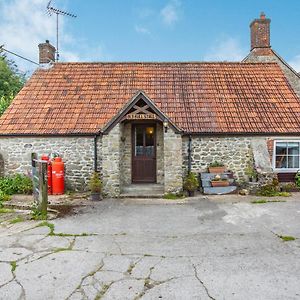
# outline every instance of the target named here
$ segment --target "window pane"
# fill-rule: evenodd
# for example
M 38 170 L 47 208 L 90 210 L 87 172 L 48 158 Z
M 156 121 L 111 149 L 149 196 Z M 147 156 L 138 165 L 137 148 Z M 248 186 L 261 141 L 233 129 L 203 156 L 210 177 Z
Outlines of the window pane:
M 276 155 L 286 155 L 287 153 L 287 143 L 281 142 L 277 142 L 276 145 Z
M 145 141 L 146 145 L 145 150 L 145 155 L 148 156 L 154 156 L 154 127 L 146 127 L 146 139 Z
M 143 154 L 143 128 L 139 127 L 136 127 L 136 131 L 135 142 L 136 143 L 135 148 L 135 155 L 138 156 L 142 156 Z
M 287 168 L 287 157 L 283 155 L 278 156 L 277 154 L 276 159 L 276 168 Z
M 295 142 L 291 143 L 288 143 L 288 155 L 299 155 L 299 143 Z
M 299 156 L 289 156 L 288 159 L 288 168 L 299 168 Z

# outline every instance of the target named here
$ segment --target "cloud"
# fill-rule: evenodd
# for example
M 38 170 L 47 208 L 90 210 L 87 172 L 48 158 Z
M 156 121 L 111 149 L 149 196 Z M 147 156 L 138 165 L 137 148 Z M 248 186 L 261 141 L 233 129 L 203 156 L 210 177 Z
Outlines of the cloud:
M 145 27 L 137 25 L 135 27 L 135 31 L 138 33 L 142 34 L 149 35 L 151 34 L 150 30 Z
M 221 40 L 217 41 L 215 45 L 211 47 L 207 53 L 204 57 L 204 60 L 209 61 L 240 61 L 246 56 L 247 52 L 246 50 L 242 48 L 237 39 L 230 37 L 226 37 L 228 38 L 222 38 Z
M 173 26 L 179 19 L 181 3 L 179 0 L 171 0 L 166 6 L 162 8 L 160 12 L 160 16 L 162 17 L 163 23 L 167 25 L 168 26 Z
M 289 60 L 289 64 L 298 72 L 300 72 L 300 55 L 296 55 L 290 62 Z
M 0 45 L 4 44 L 5 48 L 32 60 L 38 62 L 38 44 L 48 39 L 54 45 L 56 45 L 56 16 L 47 16 L 46 7 L 49 0 L 8 0 L 4 2 L 0 0 L 0 26 L 1 30 Z M 99 45 L 90 46 L 86 40 L 78 36 L 74 36 L 66 30 L 66 19 L 61 17 L 59 21 L 60 23 L 59 34 L 60 32 L 59 43 L 60 61 L 91 61 L 108 59 L 109 57 L 104 55 L 103 47 Z M 17 63 L 21 71 L 29 71 L 30 74 L 36 67 L 36 66 L 14 56 L 7 55 Z M 57 0 L 54 5 L 64 8 L 64 6 Z M 71 21 L 76 21 L 76 19 Z

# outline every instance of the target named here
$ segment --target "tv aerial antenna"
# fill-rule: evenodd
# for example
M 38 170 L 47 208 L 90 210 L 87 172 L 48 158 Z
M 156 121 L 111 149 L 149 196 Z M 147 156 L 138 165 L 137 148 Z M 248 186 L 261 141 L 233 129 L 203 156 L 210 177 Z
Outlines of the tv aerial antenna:
M 52 0 L 50 0 L 47 5 L 47 13 L 51 16 L 54 14 L 56 14 L 56 61 L 60 60 L 59 59 L 59 15 L 64 16 L 68 16 L 74 18 L 78 17 L 76 15 L 66 11 L 61 10 L 52 6 L 51 4 Z

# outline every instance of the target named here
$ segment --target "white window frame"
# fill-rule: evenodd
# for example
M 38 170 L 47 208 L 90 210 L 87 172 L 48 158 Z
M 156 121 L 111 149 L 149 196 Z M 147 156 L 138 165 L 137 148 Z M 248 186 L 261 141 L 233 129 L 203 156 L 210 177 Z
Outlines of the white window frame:
M 298 139 L 288 139 L 290 140 L 282 139 L 276 139 L 278 140 L 274 140 L 273 151 L 273 155 L 272 162 L 273 170 L 279 173 L 296 173 L 299 169 L 300 171 L 300 167 L 298 168 L 276 168 L 276 147 L 277 143 L 291 143 L 295 142 L 299 143 L 299 148 L 300 146 L 300 140 Z M 300 165 L 300 152 L 299 154 L 299 167 Z

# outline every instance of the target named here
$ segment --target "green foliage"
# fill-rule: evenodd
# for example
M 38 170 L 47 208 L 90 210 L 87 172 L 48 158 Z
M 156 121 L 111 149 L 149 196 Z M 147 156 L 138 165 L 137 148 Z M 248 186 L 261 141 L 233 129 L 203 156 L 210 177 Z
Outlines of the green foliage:
M 279 235 L 278 237 L 282 239 L 284 241 L 294 241 L 296 238 L 292 236 L 285 236 Z
M 10 263 L 11 267 L 11 271 L 14 272 L 16 270 L 17 266 L 17 265 L 16 261 L 11 261 Z
M 92 193 L 101 193 L 102 189 L 102 183 L 99 177 L 99 174 L 96 172 L 94 172 L 91 177 L 89 183 L 89 188 Z
M 199 186 L 199 183 L 196 174 L 192 172 L 191 172 L 185 177 L 183 186 L 185 190 L 191 192 L 196 191 Z
M 0 180 L 0 191 L 7 195 L 20 194 L 31 194 L 32 192 L 32 183 L 31 179 L 27 176 L 19 174 L 14 175 L 16 176 L 11 176 L 1 177 Z
M 173 200 L 180 199 L 184 198 L 184 195 L 181 193 L 166 193 L 168 194 L 164 194 L 163 198 L 166 199 Z
M 224 163 L 216 161 L 215 161 L 211 163 L 210 162 L 209 167 L 224 167 L 225 166 Z
M 295 176 L 295 183 L 297 187 L 300 187 L 300 172 L 297 172 Z
M 287 197 L 291 195 L 290 193 L 286 192 L 280 192 L 280 188 L 279 183 L 277 179 L 273 179 L 272 183 L 261 186 L 256 195 L 268 197 L 273 197 L 278 196 Z
M 12 60 L 8 60 L 0 50 L 0 115 L 4 114 L 3 113 L 10 104 L 12 100 L 15 96 L 20 90 L 23 86 L 25 82 L 25 74 L 19 71 L 16 65 Z
M 17 216 L 17 217 L 9 221 L 10 224 L 15 224 L 21 222 L 25 221 L 24 220 L 24 218 L 20 216 Z
M 267 203 L 280 202 L 287 202 L 283 200 L 268 200 L 260 199 L 262 200 L 257 200 L 250 202 L 253 204 L 263 204 Z
M 35 207 L 32 207 L 31 210 L 31 219 L 34 220 L 47 220 L 47 213 L 44 213 L 40 211 L 40 210 Z
M 50 234 L 50 236 L 54 235 L 54 230 L 55 228 L 53 223 L 50 223 L 46 221 L 42 222 L 36 227 L 41 227 L 45 226 L 49 228 L 50 230 L 49 236 Z
M 15 211 L 12 209 L 4 208 L 0 208 L 0 214 L 3 213 L 11 213 Z
M 0 202 L 9 201 L 11 197 L 1 190 L 0 191 Z
M 257 178 L 257 173 L 255 169 L 252 165 L 248 164 L 250 165 L 245 169 L 245 174 L 250 178 Z

